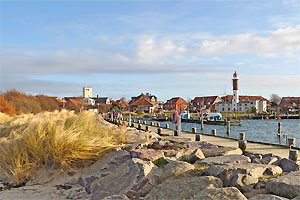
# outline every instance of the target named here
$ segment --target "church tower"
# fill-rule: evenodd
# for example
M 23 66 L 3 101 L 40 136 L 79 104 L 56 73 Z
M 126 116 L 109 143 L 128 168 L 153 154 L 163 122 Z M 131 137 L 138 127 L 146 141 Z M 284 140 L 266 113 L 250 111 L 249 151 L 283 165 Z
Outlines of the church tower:
M 83 87 L 83 96 L 84 98 L 88 98 L 92 97 L 93 90 L 92 87 Z
M 237 72 L 235 71 L 233 75 L 233 79 L 232 77 L 233 83 L 233 94 L 232 105 L 232 109 L 233 111 L 237 111 L 238 107 L 237 105 L 239 102 L 238 84 L 239 77 L 238 76 Z

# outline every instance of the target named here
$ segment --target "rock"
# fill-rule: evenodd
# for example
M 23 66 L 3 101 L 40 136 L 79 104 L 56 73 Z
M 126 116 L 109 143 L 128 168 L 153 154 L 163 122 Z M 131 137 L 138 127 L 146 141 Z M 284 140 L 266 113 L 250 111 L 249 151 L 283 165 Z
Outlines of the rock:
M 261 158 L 260 163 L 265 164 L 269 164 L 267 165 L 275 163 L 278 159 L 277 157 L 266 157 L 262 159 Z
M 278 166 L 270 165 L 269 164 L 267 168 L 264 172 L 263 175 L 275 176 L 278 175 L 282 174 L 283 170 Z
M 260 194 L 256 196 L 248 199 L 249 200 L 289 200 L 286 198 L 270 194 Z
M 222 182 L 220 179 L 210 176 L 204 176 L 202 177 L 193 177 L 177 179 L 172 180 L 168 180 L 154 187 L 149 194 L 146 195 L 145 200 L 170 199 L 174 200 L 191 199 L 200 191 L 205 189 L 218 188 L 222 187 Z
M 258 178 L 248 175 L 244 174 L 236 174 L 231 177 L 229 186 L 234 187 L 236 187 L 241 190 L 244 191 L 246 190 L 245 186 L 250 186 L 248 185 L 256 184 L 258 182 Z M 252 187 L 254 186 L 250 187 L 248 188 L 250 189 L 254 188 Z
M 125 195 L 113 195 L 106 197 L 101 200 L 131 200 Z
M 190 164 L 186 162 L 170 160 L 167 160 L 169 163 L 164 167 L 160 173 L 158 178 L 158 182 L 162 182 L 167 179 L 171 177 L 179 176 L 179 175 L 184 173 L 195 168 L 194 165 Z
M 296 197 L 291 200 L 300 200 L 300 195 Z
M 151 162 L 144 161 L 137 159 L 132 160 L 130 155 L 127 151 L 121 150 L 119 151 L 114 151 L 109 153 L 100 159 L 90 167 L 83 171 L 81 176 L 78 181 L 78 183 L 84 186 L 87 192 L 91 193 L 90 199 L 100 199 L 104 198 L 108 196 L 115 195 L 129 194 L 132 196 L 140 189 L 149 182 L 148 176 L 155 167 Z
M 298 164 L 291 160 L 286 158 L 282 158 L 284 159 L 281 159 L 274 163 L 275 164 L 281 167 L 284 173 L 285 172 L 298 171 L 299 169 L 299 164 Z
M 134 158 L 139 158 L 143 160 L 148 160 L 153 161 L 161 157 L 164 157 L 164 153 L 160 151 L 158 151 L 151 149 L 134 149 L 130 151 L 130 153 L 133 159 Z
M 218 200 L 222 199 L 243 200 L 247 200 L 247 199 L 237 188 L 233 187 L 226 187 L 228 188 L 223 188 L 207 189 L 199 192 L 194 196 L 190 199 L 207 200 Z
M 218 165 L 228 163 L 247 163 L 251 162 L 250 158 L 246 156 L 242 155 L 224 155 L 226 156 L 221 156 L 211 157 L 203 159 L 197 161 L 196 164 L 208 166 L 213 165 Z
M 205 158 L 204 154 L 203 153 L 200 149 L 197 149 L 195 150 L 191 153 L 190 154 L 188 157 L 190 163 L 194 164 L 197 160 Z
M 218 165 L 212 165 L 205 169 L 205 173 L 208 175 L 219 177 L 223 182 L 225 186 L 230 186 L 230 183 L 233 176 L 237 174 L 242 174 L 249 175 L 256 179 L 262 176 L 267 167 L 266 165 L 251 163 L 226 163 L 228 164 Z
M 300 195 L 300 171 L 295 171 L 297 172 L 291 172 L 288 174 L 284 176 L 279 177 L 274 179 L 270 179 L 266 184 L 266 188 L 268 192 L 273 194 L 291 199 L 296 197 L 296 196 Z
M 243 153 L 241 149 L 237 148 L 227 147 L 220 147 L 216 148 L 215 147 L 211 148 L 201 148 L 202 152 L 203 152 L 205 157 L 213 157 L 217 156 L 232 155 L 242 155 L 242 153 Z

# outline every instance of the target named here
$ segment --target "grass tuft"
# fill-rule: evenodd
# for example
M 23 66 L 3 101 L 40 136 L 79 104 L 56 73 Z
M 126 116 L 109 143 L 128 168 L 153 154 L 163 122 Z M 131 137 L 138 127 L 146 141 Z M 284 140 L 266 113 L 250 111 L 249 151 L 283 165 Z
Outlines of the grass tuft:
M 29 179 L 32 173 L 41 166 L 46 165 L 53 165 L 58 166 L 69 172 L 76 171 L 77 167 L 84 165 L 88 161 L 92 161 L 101 156 L 109 149 L 122 145 L 126 140 L 123 127 L 117 128 L 107 125 L 101 117 L 97 117 L 93 112 L 82 112 L 78 114 L 74 114 L 74 112 L 64 111 L 60 112 L 59 111 L 40 113 L 35 115 L 29 114 L 15 117 L 7 121 L 0 124 L 0 170 L 14 182 L 19 184 Z

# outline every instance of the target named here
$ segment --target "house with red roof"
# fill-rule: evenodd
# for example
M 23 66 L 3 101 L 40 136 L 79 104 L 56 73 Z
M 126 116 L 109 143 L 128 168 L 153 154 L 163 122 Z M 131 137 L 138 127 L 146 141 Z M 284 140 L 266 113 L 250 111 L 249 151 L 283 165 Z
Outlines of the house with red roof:
M 218 96 L 203 96 L 201 97 L 195 97 L 191 102 L 190 108 L 192 111 L 201 110 L 205 109 L 206 110 L 210 112 L 211 111 L 215 111 L 215 104 L 222 101 L 222 99 Z
M 187 109 L 188 105 L 187 100 L 186 102 L 183 98 L 179 97 L 176 97 L 172 98 L 168 100 L 167 101 L 163 106 L 164 110 L 170 110 L 170 111 L 172 110 L 183 111 Z
M 130 111 L 133 112 L 142 111 L 146 113 L 153 113 L 155 109 L 155 107 L 153 103 L 146 97 L 145 96 L 141 96 L 140 98 L 130 102 L 129 105 Z
M 281 102 L 279 104 L 280 111 L 284 113 L 292 113 L 299 114 L 300 106 L 300 97 L 282 97 Z

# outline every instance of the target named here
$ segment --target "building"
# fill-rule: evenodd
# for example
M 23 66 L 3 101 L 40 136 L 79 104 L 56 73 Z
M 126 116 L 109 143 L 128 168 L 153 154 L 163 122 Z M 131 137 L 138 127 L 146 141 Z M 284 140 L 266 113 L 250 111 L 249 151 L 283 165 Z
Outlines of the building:
M 172 110 L 183 111 L 187 109 L 188 105 L 188 104 L 183 98 L 179 97 L 175 97 L 169 100 L 167 100 L 167 101 L 163 106 L 164 110 Z
M 130 111 L 135 112 L 142 111 L 146 113 L 154 113 L 155 108 L 154 105 L 147 97 L 143 96 L 141 98 L 137 99 L 134 101 L 130 103 L 129 104 Z
M 194 111 L 199 110 L 208 110 L 206 111 L 211 112 L 215 111 L 215 104 L 219 102 L 222 102 L 222 99 L 218 96 L 203 96 L 201 97 L 196 97 L 191 101 L 190 110 Z
M 88 87 L 87 86 L 83 87 L 83 98 L 89 98 L 93 96 L 93 91 L 92 87 Z
M 300 97 L 282 97 L 281 102 L 279 104 L 280 111 L 283 113 L 292 113 L 299 114 L 300 102 Z
M 219 102 L 215 104 L 215 110 L 218 112 L 255 112 L 259 113 L 266 112 L 267 110 L 267 104 L 268 100 L 260 96 L 240 96 L 239 94 L 239 90 L 238 85 L 239 77 L 236 71 L 235 71 L 233 75 L 232 82 L 233 80 L 233 95 L 228 95 L 221 97 L 222 101 Z
M 146 112 L 153 113 L 158 110 L 158 103 L 157 98 L 156 96 L 149 93 L 143 94 L 142 92 L 140 95 L 136 97 L 132 97 L 130 102 L 129 103 L 129 107 L 130 111 L 135 112 L 138 110 L 142 110 Z M 150 105 L 149 103 L 150 101 Z
M 92 97 L 93 100 L 95 100 L 95 104 L 108 104 L 106 105 L 111 104 L 111 102 L 109 98 L 110 97 L 99 97 L 99 95 L 96 96 L 98 97 Z

